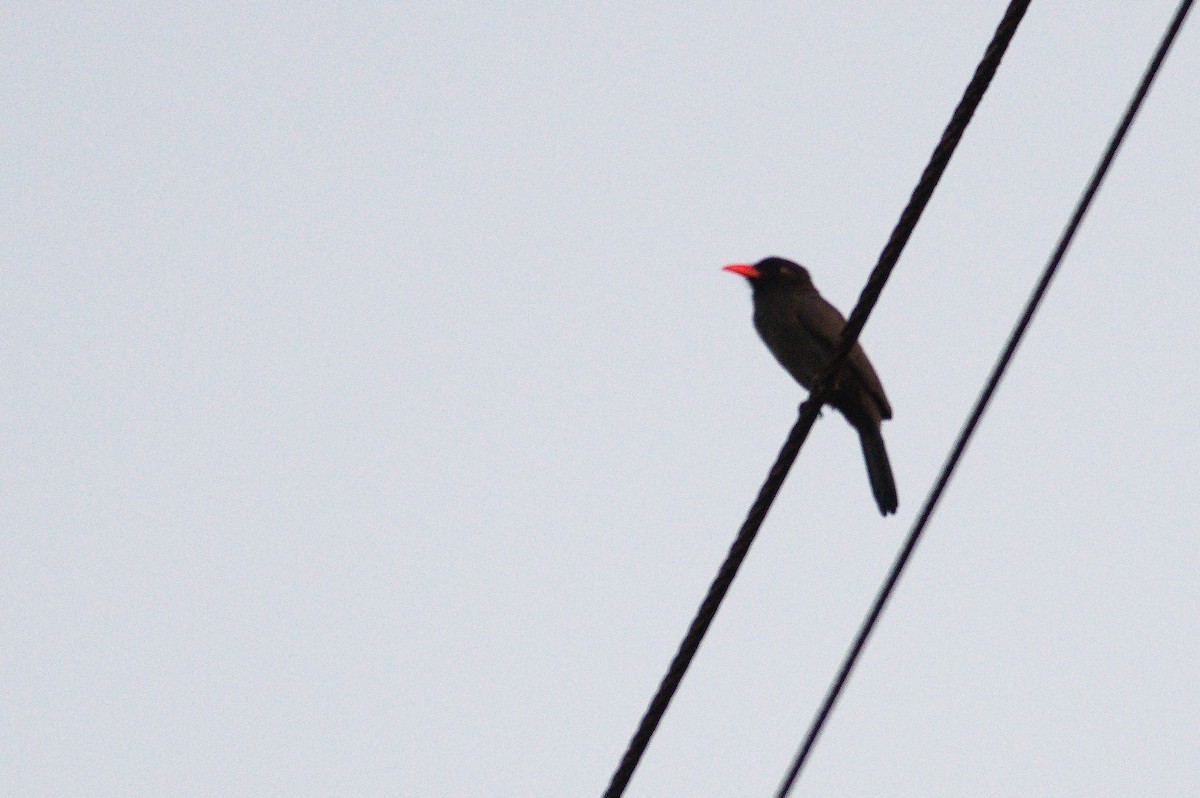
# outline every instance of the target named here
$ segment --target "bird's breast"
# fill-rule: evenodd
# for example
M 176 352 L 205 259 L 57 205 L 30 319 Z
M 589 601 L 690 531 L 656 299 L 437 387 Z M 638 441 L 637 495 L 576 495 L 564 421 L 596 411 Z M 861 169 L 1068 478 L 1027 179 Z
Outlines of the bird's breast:
M 784 369 L 805 388 L 809 388 L 819 372 L 826 363 L 828 355 L 824 347 L 803 327 L 799 324 L 792 309 L 778 303 L 763 303 L 755 309 L 754 324 L 766 346 Z

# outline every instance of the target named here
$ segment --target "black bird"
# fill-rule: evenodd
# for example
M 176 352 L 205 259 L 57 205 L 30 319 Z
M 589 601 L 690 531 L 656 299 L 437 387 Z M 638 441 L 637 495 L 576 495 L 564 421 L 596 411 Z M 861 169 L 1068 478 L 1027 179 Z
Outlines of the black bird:
M 846 322 L 838 310 L 821 296 L 814 286 L 808 271 L 797 263 L 778 257 L 769 257 L 755 264 L 731 264 L 723 269 L 747 277 L 752 287 L 755 327 L 777 361 L 807 390 L 828 363 Z M 898 497 L 881 430 L 881 421 L 892 418 L 892 411 L 880 381 L 861 346 L 855 343 L 829 401 L 858 432 L 873 493 L 880 511 L 885 516 L 898 510 Z

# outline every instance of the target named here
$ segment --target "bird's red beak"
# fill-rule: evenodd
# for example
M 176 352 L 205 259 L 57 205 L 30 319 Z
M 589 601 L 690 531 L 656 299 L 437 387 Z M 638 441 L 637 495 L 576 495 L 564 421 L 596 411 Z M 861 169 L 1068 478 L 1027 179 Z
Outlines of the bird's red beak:
M 758 278 L 761 274 L 759 270 L 753 266 L 748 264 L 731 264 L 723 267 L 723 270 L 739 274 L 750 279 Z

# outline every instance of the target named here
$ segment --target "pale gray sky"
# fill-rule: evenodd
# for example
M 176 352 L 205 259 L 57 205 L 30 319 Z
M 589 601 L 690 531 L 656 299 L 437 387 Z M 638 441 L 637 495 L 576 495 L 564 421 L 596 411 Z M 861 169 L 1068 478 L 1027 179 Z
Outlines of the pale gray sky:
M 804 398 L 752 332 L 748 288 L 719 266 L 778 253 L 806 263 L 826 297 L 849 310 L 1004 9 L 1004 2 L 738 4 L 6 5 L 3 14 L 2 435 L 0 442 L 0 793 L 23 796 L 124 795 L 599 796 Z M 1200 383 L 1200 25 L 1190 20 L 795 794 L 909 796 L 1171 796 L 1200 794 L 1200 438 L 1195 427 Z M 896 410 L 884 428 L 902 499 L 898 517 L 876 513 L 853 432 L 835 413 L 820 420 L 627 795 L 756 796 L 773 790 L 1176 4 L 1153 2 L 1036 2 L 862 337 Z

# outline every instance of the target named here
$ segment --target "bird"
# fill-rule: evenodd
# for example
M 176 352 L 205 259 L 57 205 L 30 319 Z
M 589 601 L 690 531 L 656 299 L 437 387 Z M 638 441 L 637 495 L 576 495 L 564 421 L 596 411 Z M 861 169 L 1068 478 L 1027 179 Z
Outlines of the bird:
M 722 269 L 746 277 L 752 288 L 754 325 L 770 352 L 785 370 L 805 388 L 810 390 L 815 379 L 829 363 L 846 322 L 841 313 L 818 292 L 807 269 L 792 261 L 779 257 L 768 257 L 754 264 L 734 263 Z M 828 401 L 858 433 L 874 498 L 882 515 L 894 514 L 898 507 L 898 496 L 881 429 L 881 422 L 892 418 L 892 410 L 878 376 L 860 345 L 855 342 Z

